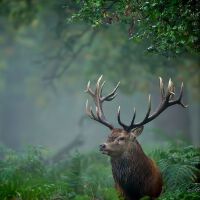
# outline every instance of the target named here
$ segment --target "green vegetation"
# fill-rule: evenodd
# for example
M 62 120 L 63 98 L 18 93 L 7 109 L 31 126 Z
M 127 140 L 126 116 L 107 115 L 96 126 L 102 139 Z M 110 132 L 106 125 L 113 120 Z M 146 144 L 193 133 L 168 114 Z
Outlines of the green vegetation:
M 190 0 L 186 1 L 182 0 L 139 0 L 135 1 L 127 0 L 93 0 L 59 1 L 46 0 L 42 2 L 38 0 L 14 0 L 9 2 L 5 0 L 0 0 L 0 16 L 3 16 L 8 19 L 15 28 L 33 23 L 40 15 L 50 11 L 56 11 L 62 18 L 60 25 L 59 30 L 65 29 L 62 22 L 67 18 L 71 21 L 81 21 L 89 23 L 94 27 L 105 26 L 112 24 L 120 24 L 122 29 L 126 30 L 130 38 L 133 38 L 137 41 L 147 40 L 149 42 L 149 46 L 148 50 L 168 56 L 173 56 L 174 54 L 191 53 L 195 53 L 199 54 L 200 49 L 199 42 L 200 23 L 199 25 L 200 8 L 198 0 Z
M 164 200 L 171 199 L 198 199 L 200 196 L 199 192 L 200 188 L 199 177 L 200 179 L 200 149 L 196 148 L 192 146 L 175 146 L 173 145 L 168 148 L 164 150 L 159 149 L 151 152 L 151 156 L 156 160 L 162 172 L 164 180 L 164 192 L 160 199 Z
M 36 100 L 39 105 L 44 105 L 49 94 L 44 97 L 44 93 L 39 84 L 41 79 L 51 89 L 66 88 L 66 85 L 75 85 L 78 79 L 83 79 L 85 83 L 89 79 L 95 78 L 100 74 L 104 74 L 109 80 L 115 84 L 120 80 L 121 84 L 120 90 L 127 94 L 133 94 L 134 91 L 143 91 L 148 90 L 149 83 L 155 81 L 155 77 L 161 76 L 167 79 L 170 77 L 176 82 L 184 81 L 195 100 L 200 100 L 199 89 L 199 79 L 200 75 L 199 58 L 199 5 L 196 0 L 191 0 L 186 2 L 174 0 L 174 1 L 165 0 L 137 1 L 124 0 L 118 1 L 100 0 L 80 1 L 62 0 L 58 1 L 50 0 L 41 1 L 37 0 L 16 0 L 10 1 L 2 0 L 0 3 L 0 12 L 2 31 L 0 38 L 0 44 L 6 47 L 1 52 L 0 72 L 10 75 L 11 68 L 8 67 L 13 64 L 16 68 L 16 58 L 20 57 L 18 53 L 20 49 L 28 53 L 27 57 L 33 54 L 36 58 L 32 64 L 21 66 L 20 75 L 23 70 L 31 71 L 28 76 L 26 74 L 26 80 L 32 88 L 28 90 L 34 98 L 38 95 L 39 96 Z M 1 77 L 0 84 L 0 92 L 8 86 L 7 77 Z M 31 70 L 37 68 L 37 72 Z M 80 66 L 79 60 L 83 61 Z
M 52 164 L 46 161 L 45 151 L 40 148 L 30 148 L 25 152 L 18 154 L 13 151 L 1 148 L 0 156 L 2 157 L 0 164 L 0 199 L 3 200 L 45 200 L 43 199 L 52 200 L 89 200 L 93 199 L 106 200 L 111 200 L 118 199 L 115 190 L 108 158 L 98 153 L 81 154 L 77 153 L 58 163 Z M 173 145 L 164 150 L 159 149 L 152 152 L 150 154 L 158 163 L 163 174 L 164 180 L 165 181 L 164 192 L 159 199 L 162 200 L 173 200 L 186 199 L 191 200 L 200 198 L 199 192 L 200 188 L 199 180 L 200 176 L 199 166 L 200 164 L 200 150 L 191 146 L 177 146 Z
M 149 40 L 151 45 L 149 46 L 148 50 L 167 55 L 178 54 L 185 52 L 195 52 L 199 53 L 199 24 L 198 20 L 200 13 L 200 8 L 197 0 L 192 0 L 186 1 L 180 0 L 152 0 L 148 1 L 144 0 L 135 1 L 125 0 L 118 1 L 102 0 L 95 0 L 87 1 L 77 0 L 77 2 L 80 7 L 79 11 L 71 17 L 72 20 L 81 20 L 86 21 L 96 27 L 102 25 L 115 23 L 128 25 L 128 31 L 129 37 L 133 37 L 136 41 Z
M 2 143 L 15 147 L 21 146 L 28 136 L 26 130 L 19 129 L 22 125 L 31 123 L 33 127 L 42 127 L 40 118 L 34 113 L 49 102 L 53 95 L 52 91 L 65 94 L 67 89 L 78 94 L 83 91 L 83 87 L 89 79 L 93 81 L 101 74 L 105 74 L 105 79 L 115 84 L 120 80 L 122 84 L 120 88 L 123 93 L 132 94 L 136 91 L 145 91 L 155 85 L 156 77 L 161 76 L 167 81 L 170 76 L 178 86 L 182 80 L 186 84 L 186 103 L 193 106 L 192 98 L 199 101 L 200 97 L 199 88 L 200 79 L 199 54 L 199 17 L 200 13 L 198 0 L 179 1 L 175 0 L 171 1 L 167 0 L 134 1 L 126 0 L 117 1 L 101 0 L 76 0 L 77 4 L 70 0 L 63 0 L 59 1 L 51 0 L 40 1 L 36 0 L 0 0 L 0 6 L 1 28 L 0 43 L 2 47 L 0 51 L 0 95 L 1 101 L 0 112 L 1 139 Z M 114 200 L 118 198 L 115 189 L 109 159 L 99 153 L 75 154 L 58 163 L 49 162 L 44 150 L 40 148 L 30 148 L 23 152 L 19 153 L 1 147 L 0 154 L 0 200 Z M 200 198 L 199 192 L 200 188 L 200 150 L 191 146 L 178 145 L 172 145 L 165 149 L 158 149 L 149 153 L 157 162 L 163 174 L 165 183 L 164 190 L 160 200 L 174 200 L 186 199 L 191 200 Z M 193 135 L 193 122 L 196 116 L 186 111 L 187 123 L 182 123 L 189 135 Z M 42 135 L 43 129 L 37 131 L 38 137 Z M 29 135 L 36 130 L 30 128 Z

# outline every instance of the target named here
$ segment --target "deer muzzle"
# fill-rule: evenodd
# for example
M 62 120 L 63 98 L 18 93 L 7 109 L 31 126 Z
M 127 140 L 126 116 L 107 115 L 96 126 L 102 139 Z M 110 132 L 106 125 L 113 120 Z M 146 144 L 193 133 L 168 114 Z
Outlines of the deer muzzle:
M 104 154 L 108 154 L 107 144 L 105 143 L 99 145 L 99 150 Z

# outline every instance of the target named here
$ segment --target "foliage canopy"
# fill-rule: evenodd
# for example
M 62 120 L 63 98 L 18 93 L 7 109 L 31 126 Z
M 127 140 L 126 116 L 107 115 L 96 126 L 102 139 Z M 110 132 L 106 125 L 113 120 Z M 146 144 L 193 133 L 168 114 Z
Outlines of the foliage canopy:
M 33 66 L 39 66 L 42 72 L 39 78 L 44 80 L 45 86 L 48 85 L 55 89 L 62 76 L 62 81 L 66 83 L 74 84 L 76 79 L 80 77 L 80 71 L 82 70 L 85 77 L 96 78 L 97 74 L 105 74 L 114 83 L 118 82 L 120 74 L 121 85 L 120 89 L 127 94 L 132 94 L 135 90 L 143 91 L 147 89 L 150 82 L 154 82 L 156 76 L 161 76 L 167 79 L 170 77 L 176 82 L 184 81 L 189 88 L 194 98 L 199 99 L 199 57 L 191 54 L 199 52 L 199 3 L 194 0 L 184 1 L 172 0 L 174 1 L 164 0 L 137 1 L 123 0 L 118 1 L 100 0 L 94 0 L 88 1 L 76 0 L 76 4 L 72 1 L 61 0 L 59 1 L 47 0 L 43 1 L 35 0 L 16 0 L 10 1 L 2 0 L 0 3 L 0 11 L 2 31 L 0 38 L 0 43 L 7 48 L 1 53 L 0 72 L 10 71 L 3 62 L 6 60 L 12 60 L 6 54 L 10 54 L 17 55 L 14 51 L 19 52 L 19 47 L 33 49 L 36 57 L 41 58 Z M 5 77 L 1 77 L 0 84 L 0 91 L 5 85 Z M 84 23 L 76 23 L 68 24 L 66 18 L 70 21 L 83 21 Z M 87 22 L 96 28 L 92 30 L 84 22 Z M 146 48 L 151 54 L 143 54 Z M 79 61 L 85 60 L 81 64 L 82 68 L 80 68 Z M 154 52 L 164 55 L 158 57 Z M 176 54 L 176 59 L 169 57 Z M 130 40 L 127 39 L 127 31 L 129 35 Z M 133 41 L 140 41 L 140 45 Z M 73 70 L 67 70 L 72 66 Z M 110 25 L 113 28 L 106 28 Z M 180 53 L 185 53 L 181 57 Z M 102 29 L 98 29 L 101 25 Z M 12 48 L 15 44 L 16 48 Z
M 89 1 L 83 0 L 77 0 L 79 7 L 79 11 L 71 17 L 71 20 L 81 20 L 86 21 L 95 27 L 103 25 L 107 25 L 115 23 L 127 25 L 128 29 L 129 38 L 132 38 L 138 41 L 145 40 L 149 41 L 149 45 L 148 50 L 168 56 L 187 52 L 192 53 L 194 52 L 199 53 L 200 49 L 200 41 L 199 37 L 200 29 L 200 24 L 198 20 L 200 16 L 200 5 L 197 0 L 190 0 L 186 1 L 182 0 L 148 0 L 150 1 L 142 0 L 137 1 L 123 0 L 118 1 L 102 0 L 93 0 Z

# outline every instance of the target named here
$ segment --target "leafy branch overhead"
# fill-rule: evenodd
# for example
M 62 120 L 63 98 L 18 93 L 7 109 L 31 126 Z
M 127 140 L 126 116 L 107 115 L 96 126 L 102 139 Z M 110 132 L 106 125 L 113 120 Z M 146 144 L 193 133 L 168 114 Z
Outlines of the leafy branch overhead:
M 200 27 L 199 19 L 200 13 L 200 5 L 197 0 L 190 0 L 186 1 L 182 0 L 151 0 L 147 1 L 141 0 L 136 1 L 124 0 L 117 1 L 101 0 L 93 0 L 89 1 L 83 0 L 78 0 L 76 1 L 79 6 L 79 11 L 70 18 L 70 21 L 85 21 L 89 23 L 94 27 L 113 24 L 122 24 L 127 25 L 127 29 L 128 37 L 137 41 L 146 40 L 150 41 L 151 45 L 148 47 L 148 51 L 152 51 L 169 56 L 173 54 L 190 53 L 199 53 L 200 49 L 200 43 L 199 39 Z
M 121 0 L 116 1 L 100 0 L 78 0 L 74 1 L 70 0 L 57 1 L 49 0 L 42 1 L 36 0 L 16 0 L 10 1 L 2 0 L 0 3 L 1 31 L 0 42 L 2 45 L 1 60 L 0 64 L 1 74 L 11 68 L 5 67 L 1 67 L 6 60 L 10 60 L 10 56 L 15 55 L 19 52 L 19 48 L 24 49 L 29 49 L 34 58 L 30 60 L 34 66 L 38 66 L 41 70 L 40 74 L 37 78 L 43 80 L 42 84 L 56 92 L 58 84 L 66 83 L 70 85 L 75 83 L 82 75 L 91 79 L 96 78 L 96 74 L 105 74 L 114 84 L 118 81 L 120 76 L 121 85 L 120 90 L 127 94 L 131 94 L 135 91 L 145 91 L 149 86 L 149 80 L 154 76 L 170 77 L 179 82 L 183 80 L 187 83 L 193 96 L 199 100 L 199 76 L 200 72 L 199 63 L 199 24 L 198 20 L 199 14 L 199 4 L 195 1 L 187 1 L 185 2 L 176 0 L 170 1 L 162 0 L 140 1 Z M 41 90 L 40 81 L 32 80 L 31 85 L 35 85 L 36 91 Z M 0 85 L 5 85 L 5 77 L 2 77 Z M 97 28 L 93 31 L 85 22 Z M 145 49 L 153 53 L 144 54 Z M 83 23 L 75 23 L 77 21 L 83 21 Z M 141 41 L 139 44 L 132 41 Z M 155 53 L 166 56 L 159 56 Z M 73 23 L 68 23 L 66 19 Z M 145 77 L 142 82 L 141 77 Z M 196 55 L 192 54 L 197 51 Z M 174 60 L 174 55 L 177 55 Z

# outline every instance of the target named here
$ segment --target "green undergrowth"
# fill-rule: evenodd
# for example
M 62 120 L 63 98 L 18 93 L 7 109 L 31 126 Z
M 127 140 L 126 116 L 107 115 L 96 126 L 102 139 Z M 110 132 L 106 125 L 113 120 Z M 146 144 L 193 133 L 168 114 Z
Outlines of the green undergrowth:
M 44 149 L 32 147 L 21 153 L 17 153 L 11 150 L 1 148 L 0 153 L 0 199 L 3 200 L 113 200 L 118 199 L 117 194 L 114 188 L 114 184 L 109 159 L 99 153 L 90 153 L 84 154 L 76 153 L 57 163 L 52 163 L 46 160 Z M 191 200 L 200 199 L 200 170 L 200 150 L 191 146 L 178 146 L 172 145 L 165 149 L 156 149 L 149 153 L 149 154 L 158 164 L 162 172 L 164 180 L 164 190 L 159 200 L 181 200 L 179 199 Z

